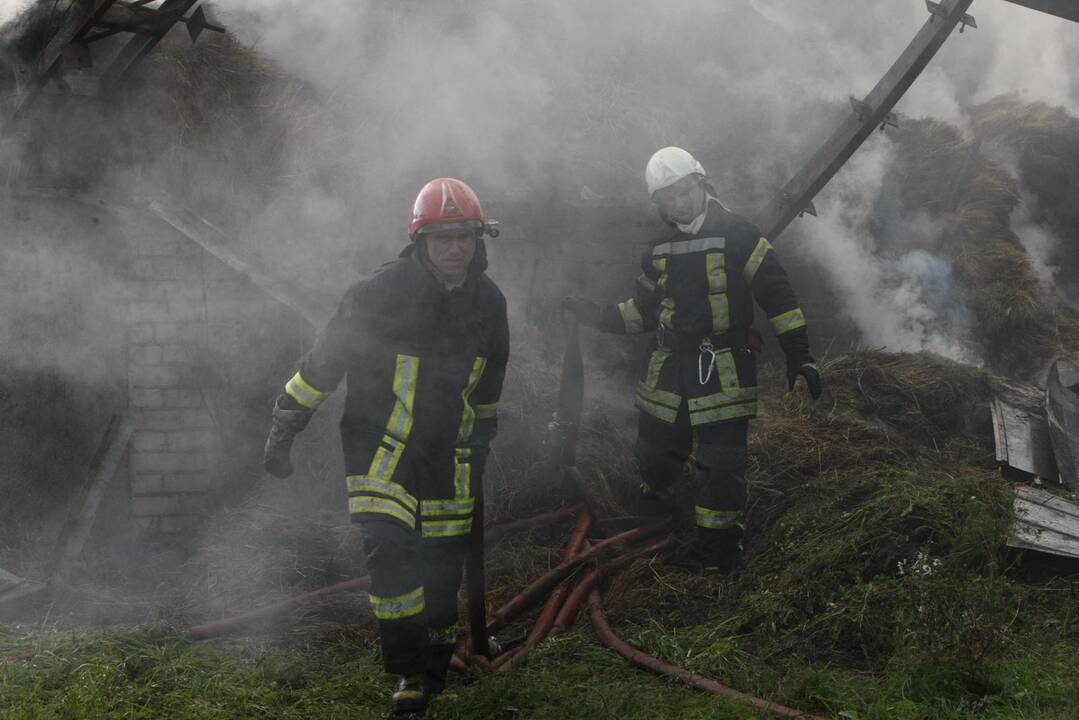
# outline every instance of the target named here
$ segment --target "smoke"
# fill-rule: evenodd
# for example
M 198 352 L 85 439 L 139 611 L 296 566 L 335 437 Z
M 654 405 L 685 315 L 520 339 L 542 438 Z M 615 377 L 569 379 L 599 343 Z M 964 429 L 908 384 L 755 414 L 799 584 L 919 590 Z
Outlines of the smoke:
M 865 344 L 893 351 L 928 351 L 963 362 L 979 362 L 970 344 L 970 316 L 958 297 L 949 260 L 930 251 L 940 243 L 943 227 L 925 214 L 892 219 L 903 231 L 890 233 L 890 242 L 878 242 L 872 226 L 879 222 L 881 205 L 885 199 L 887 171 L 893 160 L 894 149 L 886 136 L 877 135 L 854 157 L 829 185 L 822 215 L 806 225 L 803 252 L 824 271 L 840 296 L 840 306 L 856 325 Z
M 0 25 L 8 22 L 19 14 L 23 10 L 31 4 L 34 0 L 0 0 Z

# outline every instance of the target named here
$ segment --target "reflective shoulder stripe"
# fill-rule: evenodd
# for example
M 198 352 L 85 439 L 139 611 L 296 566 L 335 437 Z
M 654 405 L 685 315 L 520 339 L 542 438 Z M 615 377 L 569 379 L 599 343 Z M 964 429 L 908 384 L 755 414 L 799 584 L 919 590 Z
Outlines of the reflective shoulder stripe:
M 743 270 L 743 276 L 747 284 L 751 284 L 764 260 L 766 255 L 773 247 L 766 238 L 761 237 L 749 258 Z
M 713 250 L 725 250 L 725 237 L 706 237 L 679 241 L 662 243 L 653 248 L 653 256 L 674 255 L 680 255 Z
M 644 323 L 643 318 L 637 307 L 635 299 L 631 299 L 617 305 L 618 309 L 623 321 L 625 330 L 627 334 L 638 334 L 644 331 Z
M 724 529 L 740 525 L 742 513 L 737 511 L 721 511 L 709 509 L 701 506 L 695 506 L 696 524 L 700 527 L 711 529 Z
M 491 419 L 497 417 L 497 413 L 499 402 L 475 405 L 476 420 Z
M 390 597 L 381 597 L 370 593 L 369 598 L 375 617 L 380 620 L 391 620 L 414 616 L 424 613 L 425 606 L 424 588 L 421 586 L 410 592 L 402 595 Z
M 422 531 L 422 536 L 426 538 L 433 537 L 451 537 L 456 536 L 467 535 L 471 532 L 472 521 L 471 517 L 458 519 L 426 521 L 421 523 Z
M 413 423 L 412 411 L 413 411 L 420 359 L 419 357 L 399 354 L 396 360 L 396 367 L 393 382 L 393 390 L 396 398 L 394 407 L 387 425 L 387 434 L 401 442 L 406 442 L 411 431 Z
M 380 479 L 366 475 L 351 475 L 347 477 L 348 493 L 377 493 L 391 497 L 396 500 L 411 512 L 415 513 L 419 503 L 402 485 L 392 481 Z
M 298 371 L 288 382 L 285 387 L 285 392 L 294 399 L 301 405 L 312 410 L 317 409 L 322 402 L 332 394 L 332 391 L 327 392 L 319 391 L 309 384 Z
M 792 310 L 769 318 L 769 321 L 777 335 L 779 335 L 806 326 L 806 321 L 803 312 L 799 307 Z
M 349 498 L 349 509 L 350 515 L 369 514 L 379 514 L 389 516 L 401 521 L 411 529 L 415 529 L 416 519 L 414 514 L 407 511 L 396 501 L 377 497 L 361 495 Z
M 457 443 L 463 443 L 469 440 L 473 431 L 476 417 L 476 413 L 470 402 L 471 396 L 477 386 L 486 366 L 487 358 L 476 356 L 466 384 L 462 389 L 461 396 L 463 405 L 461 419 L 457 436 Z

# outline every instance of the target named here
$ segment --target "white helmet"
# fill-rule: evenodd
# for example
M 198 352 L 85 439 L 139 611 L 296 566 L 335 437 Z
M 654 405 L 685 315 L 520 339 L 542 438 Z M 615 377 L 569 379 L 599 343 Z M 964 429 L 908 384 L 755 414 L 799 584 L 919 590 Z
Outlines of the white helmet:
M 688 152 L 681 148 L 670 146 L 661 149 L 654 153 L 648 162 L 645 174 L 648 192 L 650 197 L 657 191 L 669 186 L 690 175 L 696 174 L 703 177 L 707 174 L 700 163 Z

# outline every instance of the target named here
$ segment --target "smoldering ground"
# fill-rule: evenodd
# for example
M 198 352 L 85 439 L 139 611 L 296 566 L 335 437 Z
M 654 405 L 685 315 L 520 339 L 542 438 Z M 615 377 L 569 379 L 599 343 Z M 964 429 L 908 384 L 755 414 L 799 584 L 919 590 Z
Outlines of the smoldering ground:
M 847 95 L 864 96 L 927 18 L 921 2 L 840 2 L 614 2 L 430 2 L 406 4 L 237 0 L 214 8 L 213 15 L 235 35 L 229 39 L 206 36 L 192 49 L 184 37 L 170 37 L 115 107 L 70 105 L 37 130 L 33 149 L 9 148 L 12 158 L 37 158 L 33 177 L 7 172 L 8 190 L 23 181 L 49 188 L 60 177 L 75 191 L 136 203 L 163 192 L 226 228 L 237 249 L 303 288 L 335 297 L 357 275 L 390 258 L 405 241 L 402 227 L 415 191 L 431 176 L 461 176 L 491 208 L 505 208 L 506 237 L 521 244 L 491 242 L 492 274 L 505 288 L 518 321 L 536 292 L 550 302 L 565 290 L 615 301 L 619 279 L 572 288 L 559 281 L 576 250 L 542 256 L 544 271 L 530 279 L 517 269 L 532 265 L 536 248 L 559 244 L 561 228 L 579 224 L 583 206 L 592 208 L 594 243 L 625 261 L 624 293 L 630 289 L 637 244 L 651 239 L 651 229 L 610 238 L 613 216 L 650 213 L 641 178 L 643 165 L 655 148 L 676 143 L 699 153 L 726 203 L 751 211 L 769 198 L 848 111 Z M 832 335 L 895 350 L 925 350 L 982 363 L 950 257 L 941 251 L 949 219 L 891 203 L 889 173 L 897 161 L 892 139 L 879 134 L 815 201 L 822 217 L 799 221 L 778 244 L 804 297 L 820 351 Z M 896 109 L 906 118 L 938 117 L 971 134 L 968 108 L 1004 91 L 1070 109 L 1079 108 L 1079 32 L 1074 25 L 1002 2 L 974 6 L 980 29 L 954 36 Z M 32 358 L 77 386 L 96 386 L 97 375 L 65 348 L 72 334 L 44 329 L 33 345 L 5 342 L 5 353 Z M 323 443 L 299 459 L 323 479 L 309 496 L 312 513 L 341 507 L 339 474 L 318 457 L 328 451 Z M 14 320 L 40 304 L 33 295 L 15 294 L 0 311 Z M 54 253 L 55 265 L 34 270 L 55 279 L 83 272 Z M 105 269 L 91 297 L 111 297 L 112 278 Z M 245 577 L 237 554 L 219 576 Z M 225 522 L 216 529 L 221 546 L 236 546 Z M 277 486 L 264 496 L 285 503 L 292 493 Z M 267 401 L 284 377 L 264 377 Z M 626 411 L 627 394 L 616 390 L 609 402 Z M 85 304 L 85 293 L 69 291 L 64 302 Z M 601 339 L 589 341 L 594 352 L 615 352 Z M 520 435 L 536 441 L 541 420 Z M 67 283 L 57 280 L 49 291 L 64 294 Z

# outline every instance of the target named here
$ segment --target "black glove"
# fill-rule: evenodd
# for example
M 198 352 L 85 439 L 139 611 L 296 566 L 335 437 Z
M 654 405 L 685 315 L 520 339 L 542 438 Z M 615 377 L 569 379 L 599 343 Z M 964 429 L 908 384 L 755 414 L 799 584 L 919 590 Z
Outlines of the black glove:
M 567 296 L 562 301 L 562 309 L 564 313 L 568 313 L 576 318 L 578 322 L 585 326 L 595 328 L 599 326 L 602 320 L 603 308 L 598 304 L 590 300 L 576 296 Z
M 798 375 L 805 378 L 806 384 L 811 397 L 816 401 L 821 396 L 822 390 L 822 386 L 820 372 L 812 358 L 800 362 L 788 360 L 787 374 L 789 386 L 789 390 L 793 392 Z
M 314 411 L 307 410 L 290 410 L 281 408 L 279 399 L 273 410 L 273 420 L 270 432 L 264 448 L 263 467 L 270 474 L 279 478 L 286 478 L 292 475 L 293 469 L 290 458 L 291 448 L 295 436 L 305 428 Z

